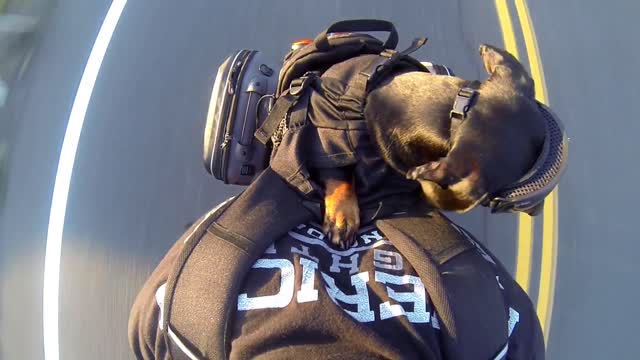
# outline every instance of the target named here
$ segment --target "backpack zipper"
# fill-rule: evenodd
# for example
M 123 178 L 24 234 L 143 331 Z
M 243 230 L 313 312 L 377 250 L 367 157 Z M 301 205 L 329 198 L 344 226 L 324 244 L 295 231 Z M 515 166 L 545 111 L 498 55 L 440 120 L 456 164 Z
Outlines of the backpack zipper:
M 242 76 L 244 68 L 246 67 L 255 51 L 244 50 L 243 52 L 238 55 L 229 74 L 229 79 L 227 92 L 234 95 L 231 100 L 229 107 L 230 110 L 228 114 L 224 135 L 219 145 L 221 153 L 217 160 L 217 165 L 216 167 L 222 180 L 227 184 L 227 171 L 229 159 L 230 142 L 233 138 L 231 134 L 235 120 L 236 106 L 238 99 L 238 92 L 243 80 Z

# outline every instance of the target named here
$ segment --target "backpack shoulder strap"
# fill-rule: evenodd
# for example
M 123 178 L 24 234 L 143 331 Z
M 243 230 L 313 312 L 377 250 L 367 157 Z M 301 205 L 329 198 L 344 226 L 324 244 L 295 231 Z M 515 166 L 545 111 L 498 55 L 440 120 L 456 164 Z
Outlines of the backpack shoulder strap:
M 168 281 L 165 296 L 163 328 L 168 349 L 174 359 L 217 359 L 228 358 L 230 342 L 230 320 L 236 309 L 237 297 L 244 279 L 253 264 L 264 252 L 271 243 L 280 238 L 295 226 L 311 220 L 313 216 L 302 203 L 302 198 L 268 167 L 249 187 L 238 196 L 207 216 L 195 228 L 191 236 L 186 239 L 186 244 Z
M 494 359 L 504 347 L 507 341 L 508 311 L 491 265 L 472 250 L 475 246 L 440 213 L 423 208 L 419 208 L 390 218 L 376 221 L 376 225 L 412 265 L 424 284 L 427 292 L 437 312 L 443 337 L 443 350 L 447 359 Z

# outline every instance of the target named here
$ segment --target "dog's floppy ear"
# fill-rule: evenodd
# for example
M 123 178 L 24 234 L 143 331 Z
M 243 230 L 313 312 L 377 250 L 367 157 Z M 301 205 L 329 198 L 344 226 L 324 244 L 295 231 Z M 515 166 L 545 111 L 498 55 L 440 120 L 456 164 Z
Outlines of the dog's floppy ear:
M 475 207 L 484 200 L 486 192 L 479 174 L 477 166 L 468 162 L 462 164 L 454 162 L 448 156 L 436 161 L 427 163 L 411 169 L 407 172 L 406 177 L 410 179 L 417 180 L 421 185 L 423 191 L 428 201 L 436 207 L 445 210 L 451 210 L 463 213 Z
M 534 81 L 520 62 L 511 54 L 505 50 L 486 44 L 481 44 L 479 50 L 485 69 L 490 76 L 490 81 L 503 84 L 511 87 L 515 90 L 532 99 L 536 98 L 535 97 Z
M 461 180 L 460 178 L 451 173 L 448 169 L 446 158 L 443 158 L 438 161 L 429 162 L 417 167 L 411 168 L 406 175 L 407 179 L 416 180 L 431 181 L 436 183 L 441 187 L 445 189 Z

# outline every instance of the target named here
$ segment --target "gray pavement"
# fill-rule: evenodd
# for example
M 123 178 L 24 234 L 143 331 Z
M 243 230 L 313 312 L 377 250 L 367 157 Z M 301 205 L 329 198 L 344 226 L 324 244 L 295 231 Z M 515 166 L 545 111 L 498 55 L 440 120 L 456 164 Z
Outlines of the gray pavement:
M 128 1 L 105 57 L 86 116 L 71 183 L 63 239 L 60 290 L 60 359 L 129 359 L 126 335 L 128 310 L 140 286 L 187 223 L 241 188 L 224 185 L 207 176 L 201 163 L 201 137 L 215 71 L 227 54 L 238 48 L 262 49 L 275 64 L 293 39 L 313 36 L 334 20 L 357 17 L 382 17 L 395 22 L 401 37 L 400 49 L 417 36 L 429 35 L 430 43 L 417 57 L 451 66 L 460 77 L 485 79 L 476 49 L 480 42 L 503 44 L 494 3 L 469 0 L 392 2 L 386 1 L 222 1 L 192 0 L 186 2 Z M 560 186 L 559 249 L 556 294 L 548 350 L 548 359 L 638 358 L 633 339 L 638 330 L 638 288 L 632 285 L 640 269 L 634 257 L 639 247 L 634 240 L 634 184 L 640 180 L 640 172 L 633 166 L 638 132 L 635 78 L 640 61 L 640 51 L 633 47 L 635 15 L 640 6 L 628 2 L 623 6 L 612 2 L 539 0 L 529 4 L 538 39 L 552 107 L 564 121 L 572 139 L 570 167 Z M 111 1 L 60 0 L 44 22 L 31 63 L 13 88 L 5 109 L 0 112 L 0 135 L 9 134 L 7 195 L 0 207 L 0 359 L 42 359 L 42 290 L 44 253 L 49 212 L 58 157 L 71 106 L 87 57 Z M 452 216 L 489 245 L 510 270 L 515 268 L 517 222 L 515 215 L 489 215 L 483 210 Z M 534 255 L 539 258 L 539 238 Z
M 551 104 L 565 122 L 572 139 L 570 168 L 560 187 L 559 257 L 555 307 L 548 351 L 556 359 L 637 359 L 640 353 L 633 345 L 640 330 L 640 311 L 637 304 L 640 299 L 640 289 L 637 285 L 640 268 L 636 259 L 639 249 L 637 228 L 636 203 L 640 197 L 635 187 L 640 181 L 638 158 L 640 124 L 633 120 L 640 116 L 640 111 L 636 104 L 640 91 L 636 85 L 640 66 L 640 51 L 637 46 L 636 35 L 640 29 L 632 17 L 640 11 L 640 2 L 559 1 L 541 0 L 530 4 L 545 69 Z

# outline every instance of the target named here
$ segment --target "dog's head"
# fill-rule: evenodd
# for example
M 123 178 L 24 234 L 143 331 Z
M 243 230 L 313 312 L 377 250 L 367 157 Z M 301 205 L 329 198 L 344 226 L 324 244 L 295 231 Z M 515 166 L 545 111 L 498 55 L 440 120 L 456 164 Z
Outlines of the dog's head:
M 447 210 L 467 211 L 480 203 L 485 197 L 518 180 L 529 170 L 537 158 L 544 141 L 545 133 L 545 124 L 534 97 L 535 93 L 533 80 L 518 60 L 502 49 L 483 44 L 479 49 L 482 61 L 490 77 L 479 87 L 477 98 L 464 120 L 452 120 L 449 116 L 455 97 L 466 81 L 459 78 L 413 72 L 396 76 L 371 93 L 365 113 L 374 141 L 389 164 L 397 170 L 420 182 L 427 197 L 435 206 Z

